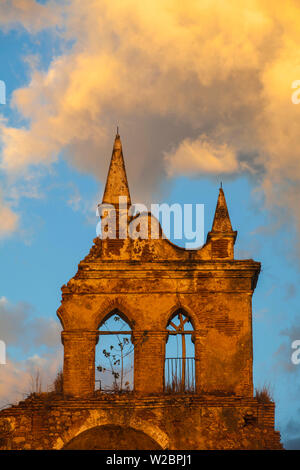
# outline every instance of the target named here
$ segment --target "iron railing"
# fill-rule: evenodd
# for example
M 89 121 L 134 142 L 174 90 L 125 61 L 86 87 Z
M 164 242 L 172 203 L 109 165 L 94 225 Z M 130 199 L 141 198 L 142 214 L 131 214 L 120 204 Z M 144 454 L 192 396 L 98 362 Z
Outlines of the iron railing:
M 176 393 L 185 392 L 191 393 L 195 392 L 195 357 L 174 357 L 172 358 L 166 358 L 165 361 L 165 384 L 164 382 L 165 391 L 171 393 L 178 392 Z

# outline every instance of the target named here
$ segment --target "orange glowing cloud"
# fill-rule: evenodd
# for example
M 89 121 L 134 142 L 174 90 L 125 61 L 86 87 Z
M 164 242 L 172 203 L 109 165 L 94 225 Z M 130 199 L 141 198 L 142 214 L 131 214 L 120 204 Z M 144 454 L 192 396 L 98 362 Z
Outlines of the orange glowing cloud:
M 34 29 L 46 27 L 53 26 L 53 34 L 58 34 L 53 22 L 53 14 L 58 18 L 64 17 L 64 29 L 59 38 L 74 40 L 74 45 L 60 56 L 55 57 L 46 71 L 33 64 L 31 80 L 24 88 L 15 91 L 11 104 L 31 123 L 25 128 L 15 128 L 2 121 L 1 128 L 3 147 L 1 167 L 7 174 L 22 174 L 33 165 L 51 165 L 62 149 L 70 162 L 82 171 L 90 172 L 103 181 L 111 149 L 112 131 L 118 123 L 124 136 L 129 176 L 133 187 L 150 192 L 162 175 L 195 174 L 238 174 L 249 172 L 257 176 L 257 183 L 265 190 L 270 207 L 278 202 L 269 181 L 276 181 L 279 188 L 288 180 L 300 182 L 300 166 L 297 147 L 300 117 L 300 107 L 291 103 L 292 83 L 300 77 L 300 63 L 298 59 L 300 28 L 300 7 L 297 1 L 289 0 L 280 6 L 269 0 L 254 0 L 221 2 L 214 0 L 181 2 L 177 0 L 114 0 L 91 0 L 87 9 L 84 2 L 77 0 L 55 4 L 48 2 L 43 8 L 43 21 L 37 24 L 33 19 Z M 33 1 L 16 2 L 6 3 L 2 23 L 8 28 L 16 23 L 14 15 L 18 7 L 19 23 L 28 26 L 27 8 L 38 9 L 42 6 Z M 299 210 L 289 197 L 284 202 L 300 222 Z M 141 175 L 147 173 L 147 181 L 140 185 Z

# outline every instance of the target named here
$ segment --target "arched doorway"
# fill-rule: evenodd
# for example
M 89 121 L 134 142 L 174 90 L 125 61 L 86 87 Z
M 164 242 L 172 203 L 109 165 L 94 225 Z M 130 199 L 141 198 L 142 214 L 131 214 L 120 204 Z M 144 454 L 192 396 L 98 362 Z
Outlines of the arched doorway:
M 96 348 L 95 361 L 95 390 L 108 393 L 117 392 L 131 391 L 133 387 L 134 355 L 134 346 L 131 341 L 131 330 L 128 322 L 124 314 L 119 309 L 114 309 L 105 319 L 99 327 L 99 341 Z
M 117 425 L 105 425 L 99 426 L 87 430 L 81 433 L 70 441 L 64 446 L 63 450 L 161 450 L 160 445 L 149 436 L 143 432 L 129 427 L 125 427 Z
M 169 321 L 167 326 L 168 336 L 166 345 L 164 385 L 166 392 L 172 393 L 176 392 L 180 393 L 185 392 L 190 393 L 195 392 L 195 358 L 194 345 L 192 341 L 193 327 L 187 313 L 182 309 L 178 309 L 172 316 Z

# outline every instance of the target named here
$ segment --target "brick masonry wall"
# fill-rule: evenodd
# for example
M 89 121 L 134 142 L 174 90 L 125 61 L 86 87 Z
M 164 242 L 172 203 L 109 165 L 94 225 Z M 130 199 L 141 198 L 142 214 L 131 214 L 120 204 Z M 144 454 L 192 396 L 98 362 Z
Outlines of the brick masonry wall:
M 134 353 L 135 357 L 134 364 L 134 390 L 138 393 L 159 393 L 163 392 L 164 386 L 165 345 L 167 333 L 158 331 L 136 332 L 133 333 L 133 338 L 135 350 Z
M 261 404 L 255 399 L 174 395 L 140 397 L 133 393 L 110 396 L 103 394 L 88 400 L 67 399 L 48 399 L 46 394 L 29 399 L 0 413 L 0 449 L 60 449 L 66 446 L 70 448 L 85 448 L 89 430 L 101 447 L 101 426 L 118 426 L 124 429 L 132 429 L 148 437 L 143 444 L 147 446 L 152 441 L 153 448 L 180 450 L 205 449 L 282 449 L 279 433 L 274 431 L 274 403 Z M 122 448 L 128 448 L 122 434 Z M 85 442 L 81 437 L 85 435 Z M 130 440 L 128 434 L 128 445 Z
M 83 397 L 90 394 L 94 390 L 95 382 L 95 348 L 98 338 L 96 332 L 72 331 L 62 332 L 62 339 L 64 346 L 64 360 L 63 381 L 64 391 L 66 395 L 74 395 Z
M 64 340 L 65 353 L 64 368 L 65 393 L 77 396 L 87 396 L 94 392 L 94 352 L 96 341 L 92 336 L 96 334 L 98 327 L 111 312 L 118 309 L 131 327 L 134 337 L 145 335 L 145 342 L 135 341 L 135 359 L 134 374 L 136 391 L 148 393 L 163 392 L 163 373 L 167 323 L 178 307 L 184 310 L 192 322 L 197 340 L 195 344 L 197 391 L 214 394 L 218 392 L 249 396 L 253 396 L 252 369 L 252 313 L 251 300 L 253 292 L 253 280 L 260 266 L 251 260 L 243 261 L 201 261 L 193 262 L 174 261 L 170 262 L 162 261 L 151 263 L 142 261 L 134 263 L 124 260 L 120 254 L 119 261 L 114 260 L 90 261 L 81 263 L 77 274 L 63 289 L 63 299 L 58 314 L 64 327 L 63 337 L 71 339 Z

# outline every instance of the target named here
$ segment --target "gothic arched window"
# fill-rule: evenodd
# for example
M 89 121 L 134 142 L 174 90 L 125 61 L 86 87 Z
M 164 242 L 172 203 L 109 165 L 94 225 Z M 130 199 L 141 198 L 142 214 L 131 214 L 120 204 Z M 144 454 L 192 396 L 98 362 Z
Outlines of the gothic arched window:
M 103 392 L 114 392 L 129 391 L 133 389 L 134 346 L 131 341 L 131 330 L 129 325 L 125 319 L 126 318 L 118 309 L 114 309 L 102 324 L 99 329 L 99 341 L 96 350 L 95 363 L 96 369 L 95 373 L 96 381 L 96 390 L 100 390 Z
M 168 337 L 166 345 L 165 368 L 165 392 L 195 392 L 195 360 L 194 345 L 192 341 L 193 327 L 187 314 L 183 309 L 179 309 L 172 316 L 167 325 Z

